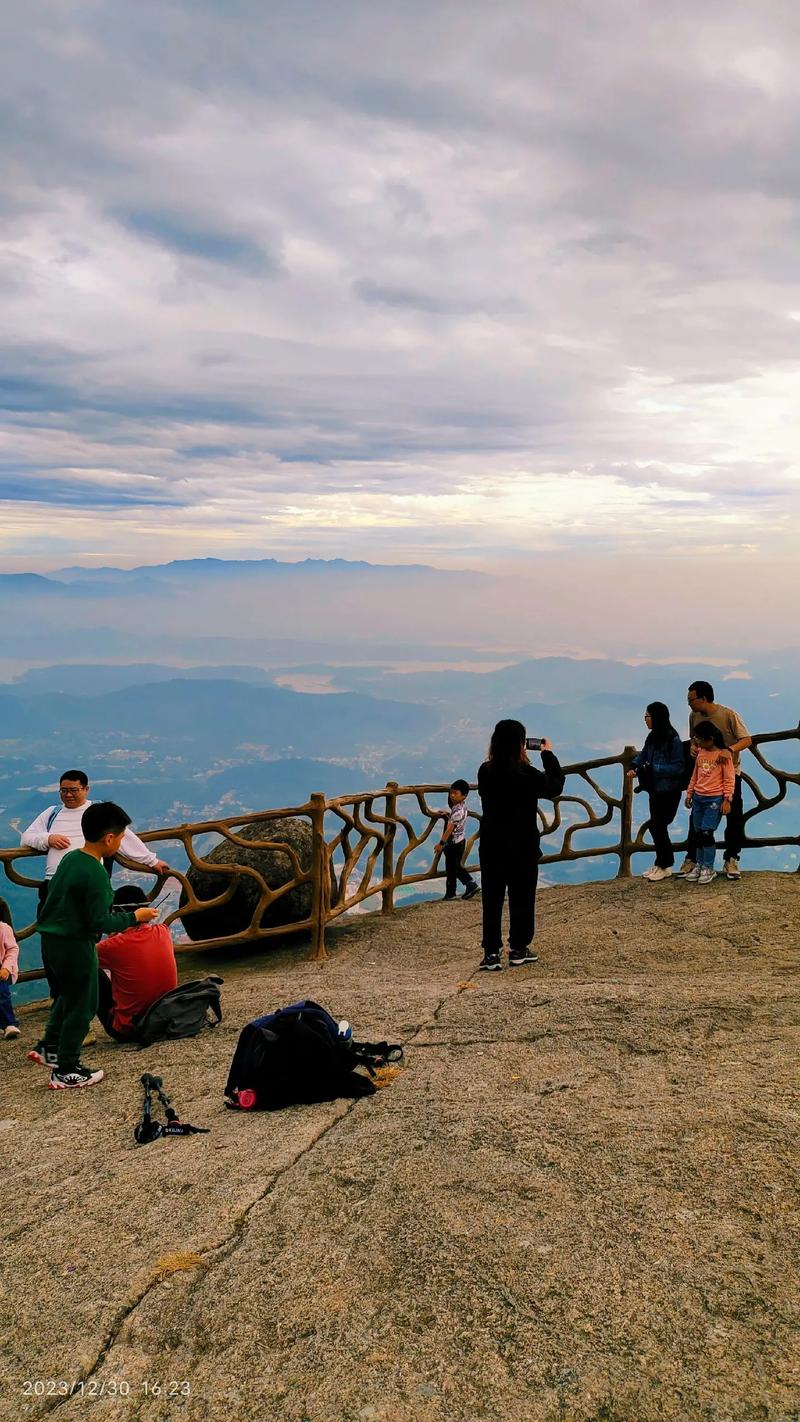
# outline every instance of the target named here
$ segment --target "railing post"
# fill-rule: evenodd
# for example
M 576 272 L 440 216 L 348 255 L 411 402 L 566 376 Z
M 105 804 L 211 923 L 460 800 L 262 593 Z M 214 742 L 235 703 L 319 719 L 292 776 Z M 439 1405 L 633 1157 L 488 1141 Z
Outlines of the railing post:
M 387 885 L 382 891 L 382 914 L 391 914 L 394 909 L 394 844 L 397 827 L 396 821 L 398 781 L 386 781 L 385 817 L 390 823 L 386 825 L 386 839 L 383 852 L 383 864 L 382 868 L 383 878 Z
M 618 851 L 620 862 L 617 877 L 623 878 L 631 877 L 631 854 L 630 845 L 632 840 L 634 784 L 627 774 L 633 757 L 636 753 L 636 747 L 625 746 L 623 752 L 622 777 L 620 842 Z
M 312 835 L 312 906 L 311 910 L 312 928 L 312 960 L 321 961 L 326 958 L 325 941 L 325 930 L 327 918 L 329 894 L 326 890 L 328 869 L 324 835 L 324 821 L 326 801 L 324 794 L 317 792 L 310 795 Z

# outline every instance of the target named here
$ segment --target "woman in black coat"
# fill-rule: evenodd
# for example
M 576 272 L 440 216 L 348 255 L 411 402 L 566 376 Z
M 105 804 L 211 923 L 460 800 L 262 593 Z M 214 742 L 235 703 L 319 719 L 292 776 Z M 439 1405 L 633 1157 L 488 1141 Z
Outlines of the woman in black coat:
M 548 739 L 541 742 L 542 772 L 530 765 L 527 754 L 525 726 L 513 719 L 498 722 L 492 735 L 487 758 L 478 771 L 478 789 L 482 803 L 481 833 L 479 846 L 483 918 L 483 956 L 480 969 L 501 970 L 502 933 L 501 922 L 506 890 L 509 904 L 509 967 L 514 967 L 537 961 L 538 955 L 529 950 L 535 933 L 535 904 L 540 853 L 540 838 L 537 812 L 539 797 L 554 799 L 563 791 L 565 777 Z

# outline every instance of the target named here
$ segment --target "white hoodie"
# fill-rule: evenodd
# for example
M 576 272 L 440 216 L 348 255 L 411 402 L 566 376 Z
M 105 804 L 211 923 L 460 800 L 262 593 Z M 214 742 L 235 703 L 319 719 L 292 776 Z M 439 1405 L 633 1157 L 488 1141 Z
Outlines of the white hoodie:
M 21 836 L 21 846 L 47 853 L 45 879 L 51 879 L 65 854 L 71 850 L 82 847 L 85 842 L 81 826 L 82 816 L 92 801 L 88 799 L 76 809 L 52 805 L 42 812 Z M 120 850 L 121 854 L 148 867 L 155 865 L 158 861 L 158 855 L 152 852 L 128 827 L 123 836 Z M 69 849 L 58 849 L 48 845 L 49 835 L 62 835 L 70 839 Z

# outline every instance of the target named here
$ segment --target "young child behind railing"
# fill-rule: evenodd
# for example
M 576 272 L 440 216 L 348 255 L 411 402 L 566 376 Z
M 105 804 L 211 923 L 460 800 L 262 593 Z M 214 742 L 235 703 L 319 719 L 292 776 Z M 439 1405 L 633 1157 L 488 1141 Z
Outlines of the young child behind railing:
M 703 885 L 710 883 L 716 876 L 714 865 L 716 852 L 715 835 L 722 818 L 729 815 L 735 787 L 735 770 L 731 752 L 726 748 L 722 732 L 709 720 L 700 722 L 695 726 L 692 739 L 698 748 L 694 770 L 684 802 L 691 810 L 698 850 L 698 861 L 695 869 L 684 876 L 688 882 Z
M 13 929 L 12 919 L 9 907 L 5 899 L 0 898 L 0 1034 L 6 1039 L 18 1038 L 20 1034 L 20 1029 L 14 1012 L 10 988 L 17 979 L 19 950 Z
M 466 831 L 465 827 L 468 813 L 466 802 L 469 791 L 469 783 L 461 778 L 452 783 L 448 796 L 449 811 L 440 813 L 447 821 L 440 843 L 444 851 L 446 871 L 445 901 L 455 899 L 457 881 L 465 885 L 464 899 L 471 899 L 480 891 L 477 883 L 462 865 L 465 846 Z

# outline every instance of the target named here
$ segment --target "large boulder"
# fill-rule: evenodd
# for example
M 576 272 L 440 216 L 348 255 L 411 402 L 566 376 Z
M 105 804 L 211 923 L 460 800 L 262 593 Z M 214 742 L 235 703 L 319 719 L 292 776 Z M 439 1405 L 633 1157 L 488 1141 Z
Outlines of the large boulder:
M 261 892 L 259 883 L 248 875 L 242 875 L 231 898 L 224 904 L 188 915 L 181 920 L 190 939 L 202 941 L 239 933 L 249 926 Z M 271 889 L 276 889 L 295 876 L 291 858 L 278 850 L 245 846 L 224 839 L 204 858 L 209 864 L 246 866 L 257 871 Z M 310 869 L 312 861 L 312 831 L 309 822 L 296 818 L 283 818 L 236 827 L 235 833 L 243 840 L 283 842 L 293 849 L 303 870 Z M 270 928 L 308 918 L 311 909 L 312 885 L 310 881 L 290 890 L 267 908 L 262 917 L 261 927 Z M 223 893 L 230 883 L 230 876 L 207 872 L 192 865 L 186 875 L 198 900 L 210 900 Z M 180 907 L 187 903 L 186 891 L 181 894 Z

